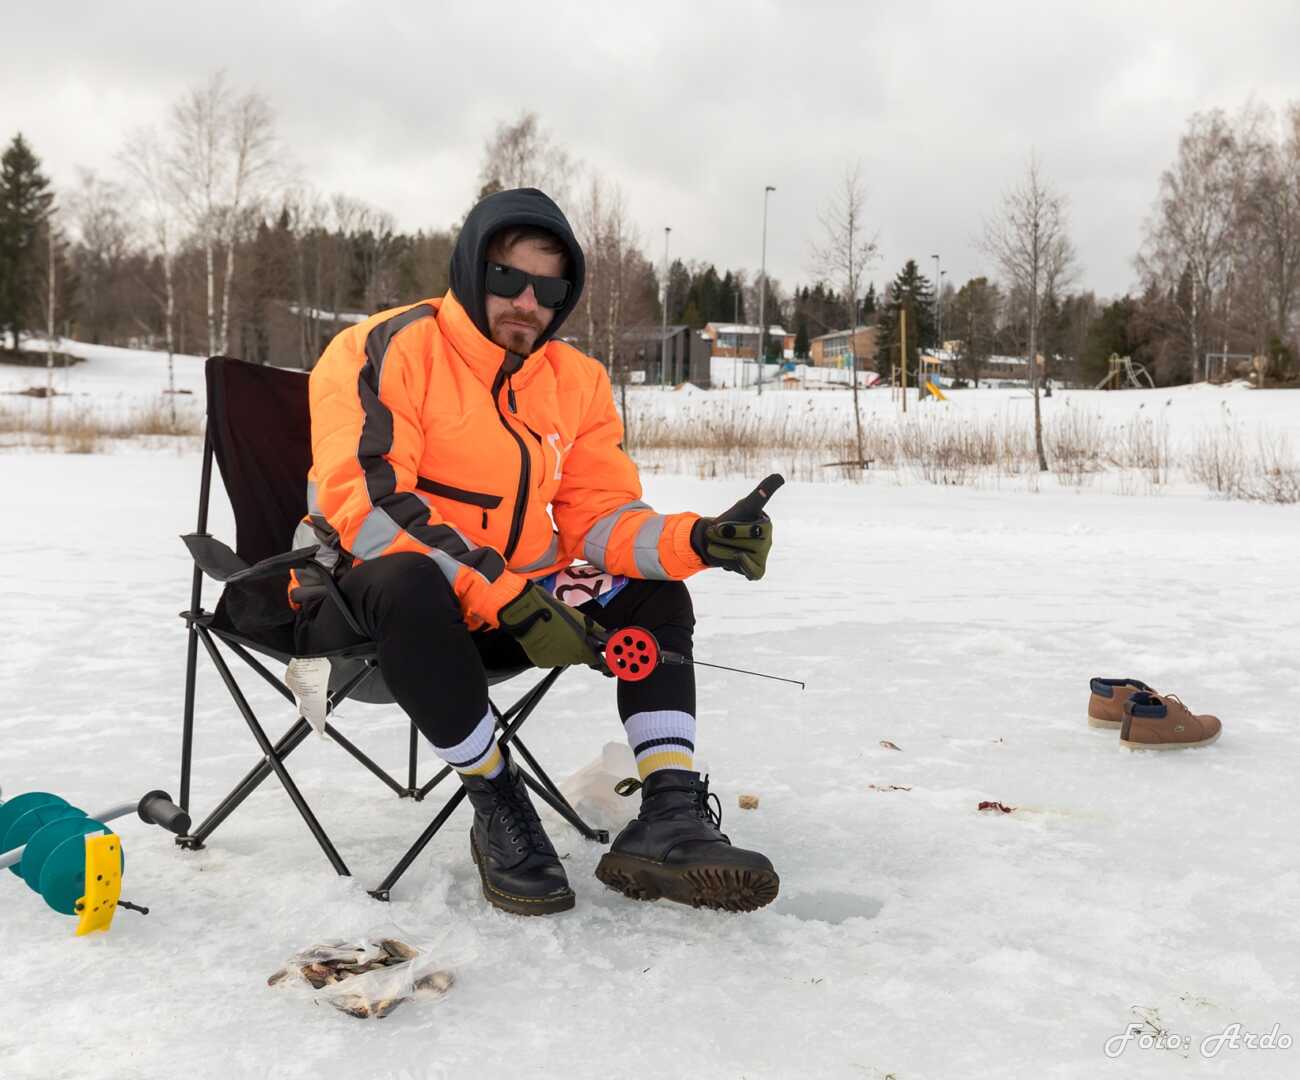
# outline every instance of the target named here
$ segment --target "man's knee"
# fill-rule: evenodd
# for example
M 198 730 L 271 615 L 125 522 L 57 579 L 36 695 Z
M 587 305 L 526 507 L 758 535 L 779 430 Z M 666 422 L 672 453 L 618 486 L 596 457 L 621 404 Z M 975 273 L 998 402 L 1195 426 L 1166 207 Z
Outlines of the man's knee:
M 456 597 L 445 575 L 433 559 L 418 553 L 405 552 L 384 556 L 355 568 L 344 577 L 344 591 L 363 608 L 363 614 L 377 633 L 390 626 L 417 624 L 429 628 L 462 623 L 462 617 Z
M 626 588 L 633 592 L 633 621 L 651 630 L 664 626 L 677 626 L 688 630 L 694 628 L 695 620 L 691 597 L 685 582 L 676 581 L 637 579 L 629 582 Z

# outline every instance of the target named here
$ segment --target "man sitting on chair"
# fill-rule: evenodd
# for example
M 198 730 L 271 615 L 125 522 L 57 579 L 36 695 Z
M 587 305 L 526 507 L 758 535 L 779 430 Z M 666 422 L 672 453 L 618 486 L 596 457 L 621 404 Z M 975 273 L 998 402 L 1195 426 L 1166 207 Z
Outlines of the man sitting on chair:
M 557 204 L 536 189 L 490 194 L 470 212 L 453 253 L 447 295 L 376 315 L 336 336 L 309 377 L 313 462 L 308 483 L 309 510 L 293 546 L 320 543 L 318 561 L 333 575 L 366 633 L 378 644 L 378 666 L 391 692 L 445 762 L 457 769 L 475 811 L 470 840 L 486 900 L 507 912 L 543 914 L 572 908 L 575 897 L 508 751 L 496 743 L 484 667 L 603 665 L 599 650 L 606 631 L 636 625 L 652 631 L 664 649 L 691 656 L 694 618 L 684 579 L 711 565 L 761 578 L 771 543 L 770 522 L 737 524 L 690 513 L 660 515 L 643 502 L 637 470 L 622 448 L 623 430 L 603 366 L 555 337 L 578 302 L 584 282 L 584 255 Z M 751 911 L 775 898 L 779 879 L 766 856 L 731 846 L 708 802 L 707 780 L 692 769 L 696 722 L 693 667 L 661 666 L 641 682 L 617 682 L 618 709 L 640 771 L 642 806 L 597 866 L 598 879 L 633 898 L 663 897 L 698 906 Z M 358 641 L 334 604 L 305 598 L 296 623 L 297 648 L 304 653 L 336 649 Z M 579 558 L 594 567 L 576 581 L 567 569 Z

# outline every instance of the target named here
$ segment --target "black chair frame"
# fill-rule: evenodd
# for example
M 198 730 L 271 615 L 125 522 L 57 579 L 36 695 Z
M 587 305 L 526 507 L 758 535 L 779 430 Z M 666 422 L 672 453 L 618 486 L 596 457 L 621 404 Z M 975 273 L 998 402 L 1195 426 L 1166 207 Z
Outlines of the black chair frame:
M 202 849 L 215 831 L 272 773 L 277 777 L 335 872 L 348 877 L 351 872 L 290 774 L 285 762 L 312 730 L 310 722 L 302 716 L 273 744 L 255 713 L 217 643 L 249 667 L 296 709 L 294 693 L 254 653 L 287 663 L 293 658 L 282 650 L 216 622 L 216 613 L 202 608 L 202 589 L 204 573 L 228 585 L 310 568 L 315 547 L 289 552 L 249 565 L 207 531 L 214 451 L 210 429 L 204 440 L 198 516 L 195 532 L 182 537 L 195 560 L 189 608 L 179 614 L 187 627 L 187 642 L 179 805 L 188 812 L 190 802 L 198 649 L 203 646 L 263 755 L 204 820 L 175 842 L 186 851 Z M 491 700 L 500 745 L 510 745 L 529 789 L 587 839 L 608 844 L 609 832 L 587 826 L 517 734 L 563 671 L 557 668 L 547 673 L 503 713 Z M 394 777 L 327 721 L 324 728 L 329 737 L 399 797 L 420 801 L 454 772 L 445 765 L 423 784 L 417 780 L 420 734 L 413 721 L 410 725 L 405 783 Z M 327 715 L 378 678 L 377 647 L 370 641 L 324 655 L 344 678 L 332 679 L 327 701 Z M 394 886 L 465 798 L 465 789 L 457 783 L 454 793 L 370 895 L 387 902 Z M 319 573 L 328 601 L 338 605 L 346 621 L 361 637 L 365 636 L 332 577 Z M 493 686 L 521 673 L 517 670 L 487 673 Z M 376 699 L 391 701 L 391 694 Z

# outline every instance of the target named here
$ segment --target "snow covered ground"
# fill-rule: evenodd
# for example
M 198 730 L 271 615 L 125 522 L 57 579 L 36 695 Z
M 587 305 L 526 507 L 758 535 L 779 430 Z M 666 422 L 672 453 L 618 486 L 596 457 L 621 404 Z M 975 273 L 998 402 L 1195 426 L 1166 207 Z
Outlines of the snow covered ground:
M 771 503 L 778 541 L 764 582 L 711 572 L 695 577 L 699 658 L 807 679 L 808 690 L 701 669 L 699 739 L 733 839 L 769 853 L 783 878 L 777 902 L 747 917 L 628 902 L 591 877 L 601 850 L 544 813 L 579 896 L 574 912 L 526 921 L 487 908 L 469 857 L 463 813 L 437 838 L 383 907 L 366 895 L 441 803 L 398 801 L 335 747 L 312 738 L 291 758 L 291 770 L 357 875 L 336 879 L 275 781 L 268 782 L 197 854 L 180 852 L 163 832 L 126 820 L 126 898 L 152 907 L 147 918 L 123 910 L 110 934 L 81 939 L 18 880 L 0 874 L 0 1076 L 17 1078 L 557 1076 L 888 1077 L 1300 1076 L 1300 1049 L 1223 1049 L 1207 1060 L 1200 1040 L 1230 1028 L 1300 1036 L 1300 873 L 1293 860 L 1300 810 L 1290 796 L 1300 765 L 1296 690 L 1300 508 L 1222 502 L 1183 489 L 1152 498 L 1068 490 L 986 490 L 886 483 L 871 475 L 864 484 L 790 483 Z M 4 797 L 43 788 L 91 810 L 162 786 L 176 793 L 189 563 L 176 535 L 193 527 L 199 455 L 120 446 L 110 455 L 0 455 L 0 598 L 7 628 L 0 651 L 0 780 Z M 445 1001 L 367 1024 L 265 987 L 265 978 L 300 947 L 390 924 L 448 957 L 459 980 Z M 1088 676 L 1134 675 L 1224 718 L 1223 739 L 1205 750 L 1131 754 L 1085 722 Z M 529 745 L 563 778 L 589 766 L 620 733 L 607 680 L 568 672 L 530 726 Z M 209 666 L 201 663 L 193 807 L 203 813 L 250 765 L 256 749 Z M 661 510 L 728 506 L 757 476 L 711 479 L 647 473 L 647 498 Z M 339 726 L 393 770 L 404 763 L 406 723 L 394 710 L 349 704 Z M 1191 1042 L 1188 1052 L 1129 1045 L 1113 1064 L 1106 1042 L 1146 1016 Z M 273 731 L 292 718 L 251 676 L 243 684 Z M 610 829 L 635 807 L 589 794 L 581 805 Z M 981 799 L 1017 807 L 1011 815 L 978 811 Z M 229 513 L 216 512 L 212 531 L 230 537 Z M 760 795 L 758 810 L 738 810 L 739 793 Z

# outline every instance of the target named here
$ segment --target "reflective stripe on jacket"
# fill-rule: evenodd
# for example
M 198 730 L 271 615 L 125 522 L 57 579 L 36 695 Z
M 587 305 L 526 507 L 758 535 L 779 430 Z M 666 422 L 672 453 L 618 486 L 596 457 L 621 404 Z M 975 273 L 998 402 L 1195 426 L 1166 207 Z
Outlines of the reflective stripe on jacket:
M 336 336 L 309 377 L 313 460 L 308 482 L 309 510 L 294 544 L 320 542 L 326 566 L 411 551 L 429 555 L 447 576 L 470 626 L 497 624 L 497 611 L 520 593 L 527 579 L 545 576 L 579 558 L 629 578 L 682 579 L 705 567 L 688 543 L 696 513 L 659 515 L 644 503 L 637 469 L 621 447 L 623 431 L 603 365 L 562 342 L 548 341 L 509 376 L 506 352 L 482 335 L 451 292 L 441 298 L 378 314 Z

